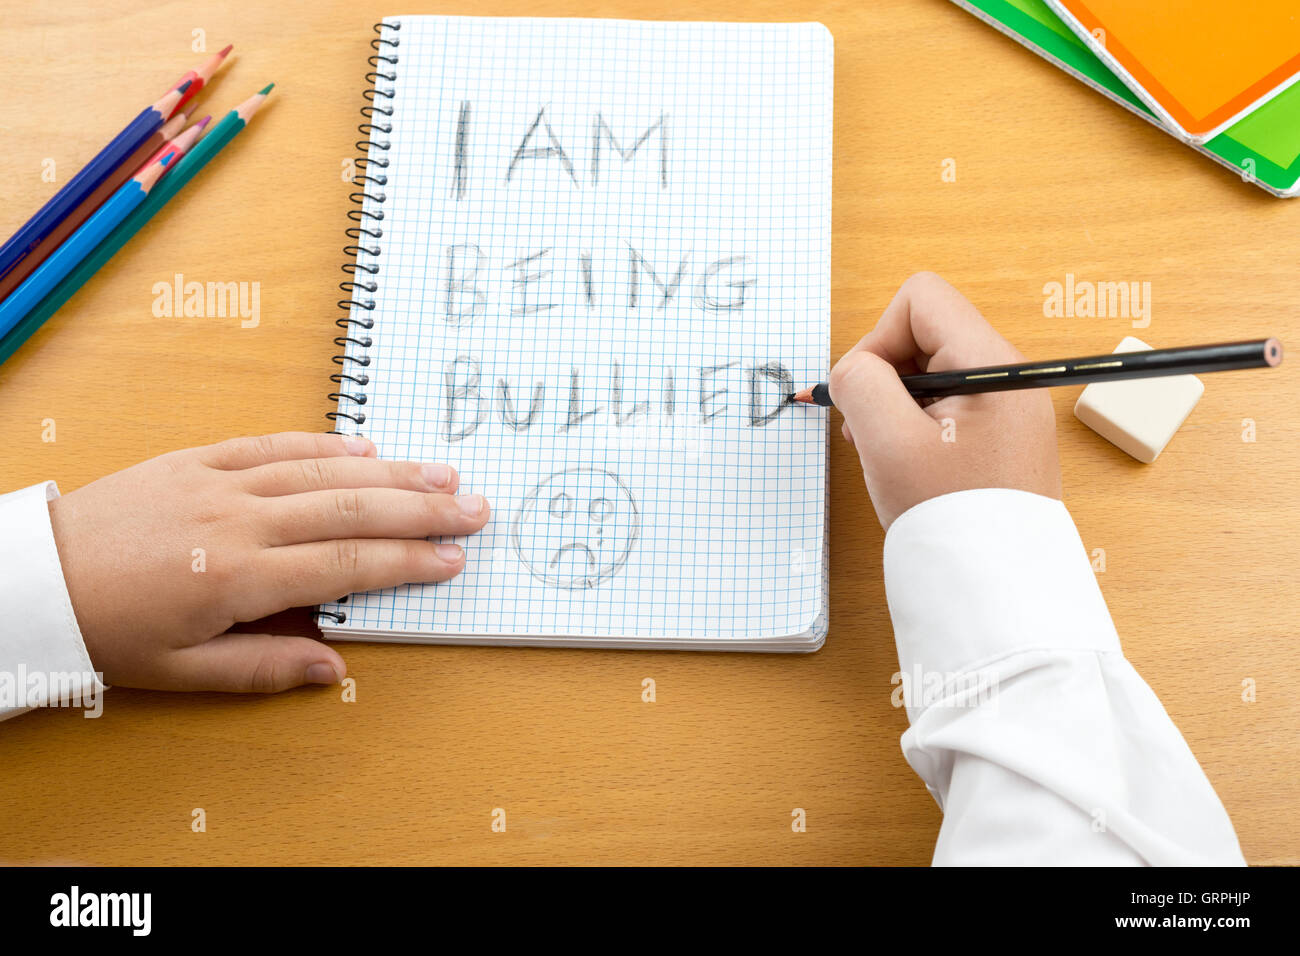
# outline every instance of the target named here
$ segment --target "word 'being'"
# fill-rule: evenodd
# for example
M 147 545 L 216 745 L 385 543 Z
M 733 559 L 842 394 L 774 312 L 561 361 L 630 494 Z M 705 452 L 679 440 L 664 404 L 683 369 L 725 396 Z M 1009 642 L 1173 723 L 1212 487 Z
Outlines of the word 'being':
M 704 425 L 723 413 L 730 398 L 738 393 L 748 427 L 767 427 L 789 409 L 795 383 L 790 372 L 778 362 L 742 366 L 739 361 L 694 367 L 684 383 L 676 370 L 667 366 L 658 372 L 655 397 L 629 402 L 625 393 L 624 365 L 612 361 L 604 388 L 584 386 L 582 370 L 571 367 L 566 385 L 557 388 L 541 379 L 521 388 L 503 376 L 492 383 L 483 381 L 481 360 L 474 356 L 462 354 L 444 366 L 441 435 L 449 442 L 461 441 L 493 418 L 515 434 L 548 427 L 562 433 L 591 422 L 619 427 L 654 419 L 669 420 L 684 414 Z
M 729 313 L 744 310 L 749 289 L 756 284 L 747 256 L 724 256 L 707 261 L 696 271 L 692 270 L 692 254 L 684 254 L 675 265 L 655 267 L 636 247 L 628 243 L 623 282 L 597 280 L 590 251 L 580 252 L 565 287 L 578 290 L 581 304 L 589 310 L 610 305 L 624 305 L 630 310 L 646 307 L 661 311 L 667 309 L 685 283 L 690 289 L 694 305 L 705 313 Z M 441 313 L 448 325 L 467 325 L 488 308 L 488 287 L 498 283 L 499 274 L 489 266 L 480 248 L 475 243 L 457 243 L 445 247 Z M 501 268 L 513 291 L 510 312 L 514 315 L 529 315 L 547 312 L 560 306 L 547 291 L 553 286 L 551 248 L 544 248 L 518 258 Z M 614 289 L 613 303 L 600 292 Z

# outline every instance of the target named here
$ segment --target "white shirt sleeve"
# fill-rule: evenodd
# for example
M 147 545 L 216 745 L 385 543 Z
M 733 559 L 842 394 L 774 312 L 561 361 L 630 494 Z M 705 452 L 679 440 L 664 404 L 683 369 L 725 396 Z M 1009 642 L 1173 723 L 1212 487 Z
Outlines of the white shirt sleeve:
M 906 702 L 910 726 L 901 739 L 904 755 L 945 813 L 933 859 L 936 865 L 1094 864 L 1241 865 L 1245 863 L 1226 811 L 1190 750 L 1151 689 L 1126 660 L 1084 547 L 1066 507 L 1055 499 L 1008 489 L 981 489 L 940 496 L 913 507 L 891 525 L 884 544 L 884 577 L 900 662 L 894 698 Z
M 87 717 L 100 715 L 104 685 L 92 667 L 67 591 L 52 530 L 48 502 L 59 495 L 54 482 L 47 482 L 0 496 L 0 721 L 34 707 L 54 705 L 85 707 Z

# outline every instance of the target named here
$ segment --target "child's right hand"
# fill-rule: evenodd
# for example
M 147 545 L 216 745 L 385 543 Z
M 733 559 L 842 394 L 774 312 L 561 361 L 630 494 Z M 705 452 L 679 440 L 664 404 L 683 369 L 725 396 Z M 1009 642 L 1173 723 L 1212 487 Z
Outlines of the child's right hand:
M 459 476 L 447 465 L 381 461 L 369 440 L 310 433 L 282 433 L 173 452 L 118 472 L 50 502 L 51 521 L 67 587 L 89 656 L 106 683 L 157 689 L 274 692 L 307 683 L 334 683 L 346 674 L 338 652 L 311 638 L 228 632 L 233 623 L 252 621 L 291 607 L 331 601 L 351 592 L 449 579 L 464 569 L 465 554 L 457 544 L 431 544 L 425 537 L 466 535 L 482 529 L 490 516 L 487 501 L 480 495 L 455 495 Z
M 903 374 L 1024 362 L 1023 356 L 995 330 L 960 292 L 933 273 L 918 273 L 904 283 L 873 330 L 836 363 L 829 380 L 831 397 L 844 416 L 844 435 L 858 451 L 870 497 L 885 530 L 902 513 L 918 503 L 950 492 L 980 488 L 1012 488 L 1058 498 L 1062 497 L 1053 408 L 1046 388 L 947 397 L 922 408 L 900 382 Z

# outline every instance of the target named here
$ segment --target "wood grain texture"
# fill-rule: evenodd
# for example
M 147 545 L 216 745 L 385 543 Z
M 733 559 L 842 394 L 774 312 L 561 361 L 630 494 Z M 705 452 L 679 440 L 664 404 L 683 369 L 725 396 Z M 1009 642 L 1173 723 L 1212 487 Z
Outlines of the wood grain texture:
M 353 143 L 371 24 L 387 11 L 823 21 L 835 36 L 833 352 L 837 356 L 870 327 L 908 273 L 931 268 L 955 283 L 1029 357 L 1105 352 L 1131 331 L 1157 346 L 1273 335 L 1300 347 L 1297 203 L 1272 199 L 1105 100 L 944 0 L 623 2 L 345 3 L 341 1 L 140 5 L 118 0 L 33 6 L 5 0 L 0 46 L 0 233 L 9 234 L 57 188 L 41 179 L 42 160 L 55 159 L 61 184 L 137 109 L 194 62 L 190 31 L 205 29 L 209 51 L 235 41 L 231 62 L 197 101 L 219 113 L 273 80 L 273 99 L 246 132 L 0 371 L 0 491 L 54 477 L 65 492 L 154 454 L 243 433 L 322 428 L 348 189 L 340 175 Z M 29 714 L 0 728 L 0 858 L 13 863 L 925 863 L 929 861 L 941 815 L 898 749 L 906 717 L 889 702 L 896 661 L 879 566 L 882 539 L 852 451 L 836 439 L 831 454 L 831 634 L 823 652 L 806 657 L 342 645 L 359 698 L 345 705 L 336 690 L 302 690 L 267 699 L 112 690 L 99 721 L 61 710 Z M 1076 389 L 1055 391 L 1066 495 L 1086 546 L 1107 552 L 1101 583 L 1129 656 L 1166 705 L 1230 812 L 1250 862 L 1300 862 L 1298 752 L 1300 510 L 1296 509 L 1298 360 L 1277 370 L 1208 378 L 1202 403 L 1156 465 L 1138 465 L 1072 419 Z M 1135 332 L 1127 319 L 1045 319 L 1042 286 L 1069 274 L 1088 280 L 1151 282 L 1153 323 Z M 154 318 L 151 287 L 177 273 L 202 281 L 260 281 L 262 322 L 255 330 L 228 319 Z M 642 678 L 656 679 L 658 702 L 640 703 Z M 190 832 L 191 809 L 207 811 L 208 833 Z M 791 833 L 793 807 L 807 810 L 808 832 Z M 507 832 L 489 830 L 494 807 L 507 809 Z M 1258 441 L 1241 441 L 1242 419 L 1257 422 Z M 941 161 L 956 161 L 957 182 L 941 182 Z M 57 442 L 41 442 L 43 420 L 56 420 Z M 1241 701 L 1244 678 L 1257 682 L 1257 702 Z

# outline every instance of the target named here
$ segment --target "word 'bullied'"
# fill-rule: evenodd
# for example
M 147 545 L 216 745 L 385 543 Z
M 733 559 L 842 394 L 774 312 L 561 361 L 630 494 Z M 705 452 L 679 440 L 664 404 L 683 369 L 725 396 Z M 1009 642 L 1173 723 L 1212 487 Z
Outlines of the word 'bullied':
M 441 434 L 449 443 L 469 437 L 491 416 L 515 432 L 524 432 L 551 423 L 560 433 L 588 422 L 600 422 L 617 427 L 655 420 L 672 420 L 677 413 L 679 402 L 696 412 L 698 423 L 707 424 L 721 415 L 738 376 L 744 383 L 737 390 L 747 403 L 746 420 L 748 427 L 766 426 L 790 408 L 794 385 L 792 375 L 783 365 L 773 362 L 744 366 L 738 361 L 693 368 L 693 381 L 681 382 L 673 367 L 660 369 L 656 401 L 629 401 L 625 398 L 622 365 L 616 361 L 611 363 L 603 402 L 584 387 L 582 370 L 572 367 L 555 413 L 545 416 L 547 382 L 535 381 L 529 397 L 526 386 L 521 395 L 507 378 L 499 377 L 494 386 L 484 382 L 479 358 L 462 354 L 446 364 L 443 377 L 444 404 Z

